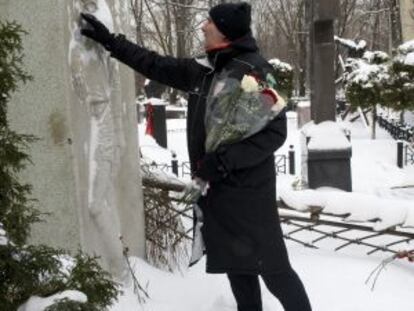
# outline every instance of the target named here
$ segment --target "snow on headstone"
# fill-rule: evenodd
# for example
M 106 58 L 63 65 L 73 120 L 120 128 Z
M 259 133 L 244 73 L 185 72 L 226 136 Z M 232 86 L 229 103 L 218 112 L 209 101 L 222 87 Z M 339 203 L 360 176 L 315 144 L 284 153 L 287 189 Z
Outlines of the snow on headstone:
M 303 108 L 307 108 L 311 106 L 311 102 L 309 100 L 305 101 L 301 100 L 303 101 L 298 101 L 297 106 L 298 107 Z
M 342 150 L 351 148 L 351 144 L 346 137 L 347 130 L 336 122 L 330 121 L 325 121 L 317 125 L 312 122 L 308 123 L 303 129 L 302 131 L 305 136 L 310 139 L 308 146 L 308 150 Z
M 147 100 L 146 100 L 145 104 L 150 104 L 154 106 L 167 106 L 168 104 L 169 103 L 164 100 L 158 98 L 152 97 Z
M 143 106 L 150 104 L 154 106 L 168 106 L 169 104 L 168 102 L 164 100 L 159 98 L 152 97 L 150 98 L 144 98 L 137 101 L 137 104 Z

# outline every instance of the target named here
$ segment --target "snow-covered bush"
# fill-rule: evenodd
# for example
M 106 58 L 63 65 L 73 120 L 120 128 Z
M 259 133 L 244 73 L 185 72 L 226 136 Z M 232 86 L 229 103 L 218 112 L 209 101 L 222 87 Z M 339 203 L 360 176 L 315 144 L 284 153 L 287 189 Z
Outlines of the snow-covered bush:
M 394 110 L 414 109 L 414 40 L 406 43 L 398 47 L 397 54 L 393 59 L 391 65 L 392 80 L 391 83 L 392 89 L 390 101 L 390 105 Z
M 375 64 L 380 65 L 378 64 L 383 64 L 387 63 L 390 59 L 389 55 L 386 53 L 382 51 L 365 51 L 362 58 L 363 59 L 369 63 L 371 64 Z
M 347 67 L 349 72 L 345 74 L 346 94 L 348 100 L 353 108 L 362 107 L 371 107 L 378 105 L 389 107 L 395 110 L 414 109 L 414 41 L 410 41 L 400 46 L 396 55 L 391 59 L 386 53 L 379 51 L 370 52 L 366 51 L 361 59 L 356 59 L 351 58 L 347 60 Z
M 382 94 L 384 89 L 387 89 L 391 76 L 390 78 L 389 66 L 386 64 L 371 63 L 364 59 L 350 59 L 347 64 L 353 69 L 351 72 L 345 75 L 346 91 L 346 96 L 349 102 L 354 109 L 359 107 L 368 108 L 375 106 L 379 104 L 381 105 L 385 104 Z M 368 59 L 375 62 L 379 61 L 377 57 L 368 58 Z
M 294 76 L 292 66 L 287 63 L 283 62 L 278 59 L 274 58 L 274 59 L 269 60 L 269 62 L 273 67 L 275 71 L 276 76 L 275 77 L 278 85 L 277 87 L 277 91 L 280 92 L 288 98 L 292 97 L 293 89 L 293 82 Z
M 33 297 L 49 297 L 68 290 L 75 290 L 87 296 L 87 302 L 65 300 L 51 305 L 47 310 L 78 310 L 82 311 L 93 310 L 105 310 L 118 295 L 117 285 L 111 279 L 110 275 L 101 269 L 96 258 L 90 257 L 80 252 L 74 257 L 69 256 L 65 251 L 42 245 L 25 245 L 32 224 L 41 220 L 39 211 L 34 207 L 35 200 L 31 198 L 31 185 L 20 183 L 19 174 L 31 160 L 27 153 L 28 145 L 36 139 L 32 136 L 16 133 L 9 128 L 7 117 L 7 109 L 10 98 L 20 85 L 31 79 L 22 66 L 22 43 L 21 36 L 25 33 L 17 23 L 0 22 L 0 198 L 0 310 L 17 310 Z
M 390 57 L 385 52 L 379 51 L 366 51 L 366 42 L 360 41 L 361 44 L 357 44 L 351 40 L 347 40 L 335 37 L 335 41 L 339 43 L 347 48 L 349 57 L 346 62 L 345 67 L 344 79 L 345 93 L 347 100 L 350 104 L 351 111 L 360 108 L 369 108 L 372 112 L 372 138 L 375 139 L 376 133 L 376 112 L 378 105 L 384 106 L 392 102 L 393 91 L 392 82 L 393 81 L 389 64 Z

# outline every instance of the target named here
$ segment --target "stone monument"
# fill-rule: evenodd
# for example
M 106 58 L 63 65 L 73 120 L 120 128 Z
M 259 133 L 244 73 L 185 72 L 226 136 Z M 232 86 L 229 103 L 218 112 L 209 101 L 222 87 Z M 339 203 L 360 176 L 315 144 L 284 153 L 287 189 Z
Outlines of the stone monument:
M 311 97 L 311 116 L 313 123 L 304 127 L 302 131 L 302 148 L 303 152 L 302 161 L 302 177 L 308 184 L 310 188 L 329 187 L 339 188 L 346 191 L 352 191 L 350 158 L 352 153 L 350 144 L 346 137 L 346 132 L 336 124 L 335 77 L 334 69 L 335 55 L 334 30 L 334 21 L 339 13 L 339 0 L 308 0 L 306 6 L 310 32 L 309 43 L 311 52 L 309 57 Z
M 308 0 L 308 16 L 310 24 L 310 75 L 311 97 L 311 113 L 312 119 L 317 124 L 321 122 L 329 120 L 336 121 L 335 96 L 335 73 L 334 69 L 335 57 L 334 26 L 334 21 L 337 17 L 339 12 L 339 0 Z
M 31 154 L 34 165 L 29 167 L 23 178 L 34 186 L 33 196 L 39 200 L 38 205 L 42 212 L 51 213 L 46 222 L 34 226 L 32 241 L 64 248 L 75 251 L 80 247 L 88 253 L 100 256 L 103 266 L 117 278 L 121 278 L 125 268 L 122 254 L 121 235 L 130 250 L 130 255 L 145 257 L 145 230 L 137 145 L 137 131 L 133 72 L 111 58 L 103 48 L 80 35 L 79 12 L 88 12 L 94 14 L 106 24 L 112 31 L 126 33 L 130 24 L 130 15 L 126 1 L 108 0 L 38 0 L 34 1 L 20 0 L 0 0 L 0 17 L 20 23 L 28 33 L 24 38 L 25 62 L 27 71 L 34 77 L 33 81 L 24 86 L 20 92 L 14 96 L 9 115 L 11 124 L 18 132 L 34 134 L 42 140 L 32 146 Z

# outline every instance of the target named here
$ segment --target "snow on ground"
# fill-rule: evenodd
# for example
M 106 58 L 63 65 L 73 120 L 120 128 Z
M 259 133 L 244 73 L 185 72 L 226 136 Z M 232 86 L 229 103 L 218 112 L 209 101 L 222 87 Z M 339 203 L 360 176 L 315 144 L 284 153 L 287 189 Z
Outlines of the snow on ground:
M 379 277 L 375 289 L 371 291 L 371 284 L 366 285 L 365 282 L 369 275 L 388 255 L 379 252 L 371 256 L 364 255 L 364 246 L 358 246 L 337 252 L 331 250 L 341 242 L 327 241 L 319 244 L 320 250 L 305 248 L 289 240 L 287 244 L 292 265 L 301 277 L 308 291 L 314 311 L 371 311 L 414 310 L 414 299 L 411 292 L 414 287 L 414 264 L 403 261 L 393 262 Z M 145 305 L 137 308 L 137 299 L 130 288 L 125 288 L 124 293 L 119 302 L 111 311 L 145 310 L 150 311 L 237 311 L 236 305 L 225 275 L 209 275 L 204 272 L 205 260 L 184 272 L 169 273 L 158 270 L 137 259 L 136 264 L 136 274 L 143 285 L 148 284 L 148 291 L 151 297 Z M 378 129 L 377 140 L 373 141 L 364 125 L 358 121 L 348 125 L 352 132 L 353 157 L 351 162 L 354 192 L 370 195 L 374 195 L 387 199 L 414 200 L 414 188 L 392 189 L 399 186 L 414 185 L 414 166 L 399 169 L 396 165 L 396 143 L 383 129 Z M 168 120 L 168 139 L 169 148 L 177 153 L 179 161 L 188 161 L 184 131 L 180 130 L 185 128 L 185 120 Z M 300 134 L 296 129 L 295 113 L 288 113 L 289 135 L 286 144 L 276 153 L 287 154 L 290 145 L 300 146 Z M 276 299 L 270 294 L 262 283 L 263 311 L 282 311 L 283 309 Z M 145 125 L 140 125 L 140 134 L 141 150 L 144 154 L 154 149 L 152 142 L 143 136 Z M 281 174 L 278 178 L 278 189 L 289 188 L 296 177 Z M 296 155 L 297 176 L 300 174 L 300 155 Z M 303 232 L 301 237 L 312 239 L 315 233 Z M 166 154 L 163 159 L 169 159 Z
M 313 310 L 318 311 L 371 311 L 412 310 L 414 304 L 412 294 L 414 286 L 414 270 L 411 263 L 399 262 L 391 265 L 381 275 L 373 292 L 365 282 L 369 274 L 378 264 L 378 258 L 365 256 L 348 255 L 327 250 L 312 250 L 287 242 L 291 261 L 294 268 L 301 277 L 311 299 Z M 137 260 L 137 274 L 142 284 L 148 284 L 148 291 L 150 298 L 145 305 L 138 311 L 237 311 L 236 305 L 225 275 L 209 275 L 204 272 L 205 261 L 203 260 L 183 274 L 173 274 L 157 270 L 141 260 Z M 138 310 L 135 306 L 137 300 L 131 289 L 127 289 L 117 305 L 110 311 L 121 311 Z M 279 303 L 267 290 L 262 281 L 263 311 L 282 311 L 283 309 Z

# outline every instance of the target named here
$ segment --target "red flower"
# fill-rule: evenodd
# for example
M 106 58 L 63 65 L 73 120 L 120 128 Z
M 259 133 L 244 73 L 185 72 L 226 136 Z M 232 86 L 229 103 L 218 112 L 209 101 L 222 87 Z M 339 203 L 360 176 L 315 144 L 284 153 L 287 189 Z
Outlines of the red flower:
M 267 88 L 263 90 L 262 91 L 261 93 L 266 96 L 269 96 L 272 100 L 273 104 L 276 104 L 278 101 L 278 97 L 276 93 L 272 89 L 268 88 Z

